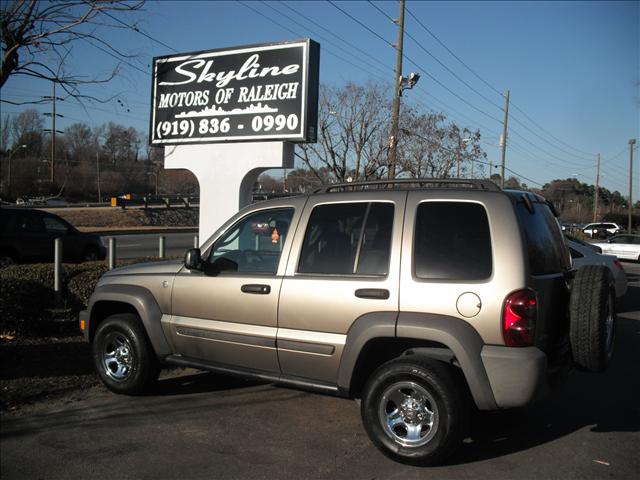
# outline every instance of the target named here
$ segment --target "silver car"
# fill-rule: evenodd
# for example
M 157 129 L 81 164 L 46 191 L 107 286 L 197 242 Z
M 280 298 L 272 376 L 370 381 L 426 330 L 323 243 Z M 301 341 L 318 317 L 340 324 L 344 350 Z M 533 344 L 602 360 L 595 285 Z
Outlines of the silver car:
M 621 259 L 640 261 L 640 235 L 633 235 L 626 234 L 622 235 L 617 235 L 608 239 L 604 242 L 594 244 L 602 249 L 603 253 L 614 255 Z
M 601 265 L 605 266 L 610 270 L 615 282 L 615 287 L 616 297 L 620 298 L 627 292 L 627 279 L 626 274 L 622 265 L 616 256 L 612 255 L 598 253 L 593 249 L 591 245 L 585 245 L 584 243 L 568 239 L 566 240 L 570 251 L 573 265 L 578 269 L 588 265 Z

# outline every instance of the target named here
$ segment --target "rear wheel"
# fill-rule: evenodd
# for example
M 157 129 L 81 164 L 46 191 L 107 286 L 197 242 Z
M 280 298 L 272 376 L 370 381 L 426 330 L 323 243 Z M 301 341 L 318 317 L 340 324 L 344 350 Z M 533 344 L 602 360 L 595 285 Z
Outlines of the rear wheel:
M 361 412 L 364 425 L 371 440 L 381 452 L 394 460 L 413 465 L 432 465 L 442 462 L 461 443 L 466 415 L 463 393 L 464 387 L 460 385 L 458 373 L 452 367 L 437 361 L 421 358 L 402 357 L 387 363 L 382 366 L 372 375 L 364 389 L 361 405 Z
M 570 303 L 570 342 L 574 363 L 583 369 L 594 372 L 604 371 L 612 358 L 615 340 L 616 323 L 615 302 L 615 291 L 607 267 L 589 265 L 579 269 L 573 281 Z
M 142 326 L 137 316 L 132 314 L 116 314 L 105 319 L 99 326 L 94 336 L 92 345 L 94 364 L 103 383 L 113 392 L 133 395 L 144 393 L 157 379 L 159 372 L 159 362 Z

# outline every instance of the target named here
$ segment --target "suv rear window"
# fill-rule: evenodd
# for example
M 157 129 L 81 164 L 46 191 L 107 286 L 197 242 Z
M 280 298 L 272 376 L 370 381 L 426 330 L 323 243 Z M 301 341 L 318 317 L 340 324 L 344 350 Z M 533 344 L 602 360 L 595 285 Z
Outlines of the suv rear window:
M 419 278 L 449 280 L 479 280 L 489 278 L 492 272 L 492 256 L 491 239 L 486 209 L 478 203 L 458 202 L 426 202 L 420 204 L 417 210 L 414 241 L 414 273 Z
M 311 214 L 306 231 L 297 273 L 316 274 L 351 274 L 384 276 L 388 273 L 394 205 L 390 203 L 376 202 L 372 203 L 358 202 L 358 203 L 322 205 L 315 207 Z
M 523 199 L 517 199 L 516 204 L 517 216 L 525 237 L 529 261 L 530 270 L 532 275 L 539 275 L 563 272 L 569 265 L 569 257 L 559 225 L 548 206 L 540 202 L 531 202 L 532 213 Z

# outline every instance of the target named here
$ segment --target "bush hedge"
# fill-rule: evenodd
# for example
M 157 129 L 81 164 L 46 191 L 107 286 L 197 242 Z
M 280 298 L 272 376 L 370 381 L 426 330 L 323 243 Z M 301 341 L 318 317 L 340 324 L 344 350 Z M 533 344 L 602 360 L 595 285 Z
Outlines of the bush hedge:
M 49 333 L 61 324 L 60 320 L 74 320 L 79 312 L 87 306 L 90 297 L 99 279 L 109 268 L 104 261 L 77 264 L 63 264 L 62 287 L 59 305 L 55 301 L 53 264 L 32 264 L 14 265 L 0 270 L 0 333 L 16 335 L 37 335 Z M 120 261 L 118 267 L 147 260 L 157 261 L 157 258 Z

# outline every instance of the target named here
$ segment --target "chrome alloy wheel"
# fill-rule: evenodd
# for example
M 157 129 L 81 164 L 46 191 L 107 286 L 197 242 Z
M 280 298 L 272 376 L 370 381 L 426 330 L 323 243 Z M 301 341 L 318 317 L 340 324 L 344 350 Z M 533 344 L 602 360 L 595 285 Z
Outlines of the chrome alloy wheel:
M 135 359 L 133 350 L 129 341 L 124 335 L 119 332 L 111 332 L 105 338 L 102 355 L 102 362 L 106 375 L 112 379 L 118 381 L 124 381 L 129 377 L 132 371 Z
M 417 447 L 425 445 L 435 436 L 438 426 L 438 411 L 435 401 L 430 393 L 424 388 L 416 383 L 408 381 L 401 381 L 393 384 L 386 389 L 382 395 L 378 410 L 379 420 L 385 433 L 398 444 L 407 447 Z

